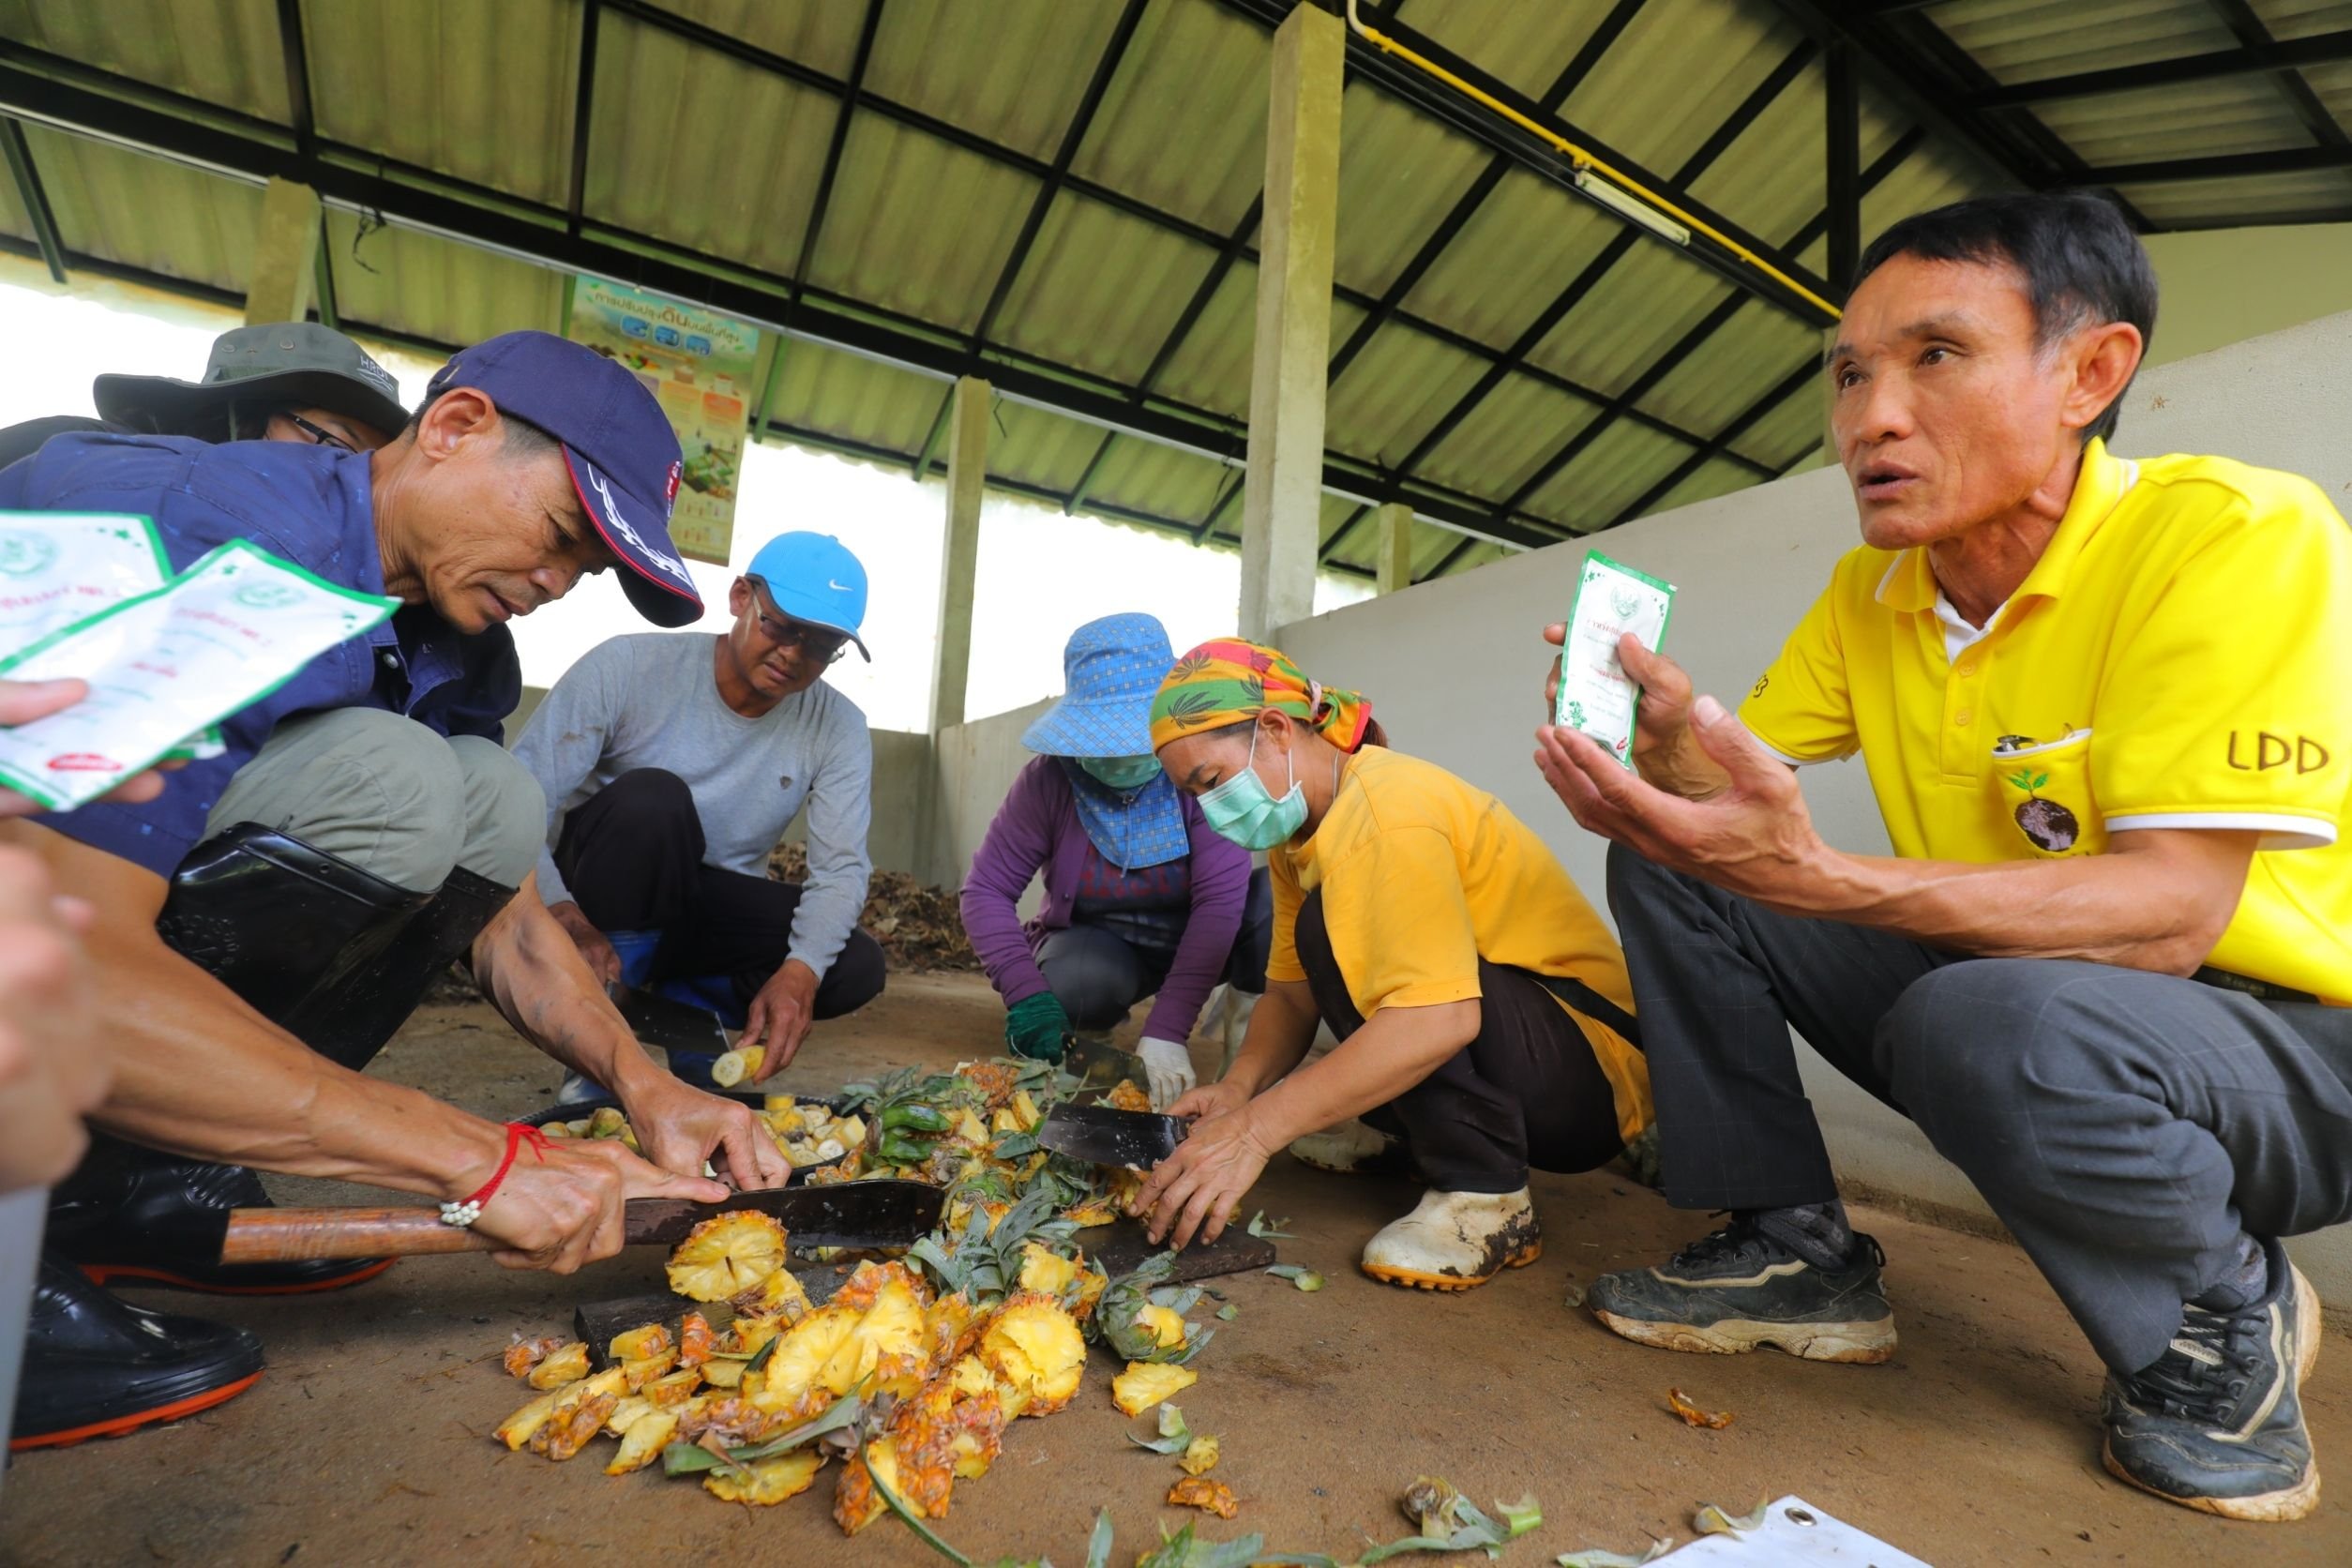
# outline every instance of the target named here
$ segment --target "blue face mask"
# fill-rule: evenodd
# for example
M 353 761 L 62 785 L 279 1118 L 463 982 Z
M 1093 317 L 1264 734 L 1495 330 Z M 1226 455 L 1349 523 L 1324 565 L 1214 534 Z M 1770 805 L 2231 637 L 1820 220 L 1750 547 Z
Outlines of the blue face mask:
M 1074 759 L 1079 768 L 1108 787 L 1119 791 L 1134 791 L 1149 783 L 1161 773 L 1161 766 L 1154 756 L 1146 755 L 1134 757 L 1089 758 L 1084 757 Z
M 1254 770 L 1254 755 L 1258 731 L 1253 728 L 1248 765 L 1199 796 L 1198 800 L 1209 826 L 1229 840 L 1249 851 L 1270 850 L 1290 839 L 1304 824 L 1308 808 L 1292 767 L 1289 791 L 1277 799 Z

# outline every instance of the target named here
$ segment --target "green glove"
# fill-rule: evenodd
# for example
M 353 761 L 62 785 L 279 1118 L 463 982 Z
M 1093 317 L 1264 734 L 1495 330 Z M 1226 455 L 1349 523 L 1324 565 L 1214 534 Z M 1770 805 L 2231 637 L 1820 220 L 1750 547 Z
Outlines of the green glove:
M 1059 1063 L 1063 1058 L 1065 1040 L 1071 1030 L 1069 1018 L 1058 998 L 1049 989 L 1014 1003 L 1009 1009 L 1004 1033 L 1012 1053 L 1029 1059 Z

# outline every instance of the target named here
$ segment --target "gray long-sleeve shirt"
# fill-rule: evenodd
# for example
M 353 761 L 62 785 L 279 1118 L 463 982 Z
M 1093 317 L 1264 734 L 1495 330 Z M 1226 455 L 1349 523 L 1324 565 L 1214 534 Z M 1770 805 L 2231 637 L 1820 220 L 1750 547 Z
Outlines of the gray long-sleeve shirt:
M 537 871 L 537 891 L 548 905 L 572 898 L 552 858 L 565 814 L 630 770 L 652 767 L 674 773 L 688 786 L 702 823 L 708 865 L 759 877 L 792 818 L 806 805 L 808 871 L 787 953 L 824 976 L 863 910 L 871 868 L 867 844 L 871 805 L 871 744 L 866 718 L 854 702 L 821 680 L 757 719 L 738 716 L 720 700 L 716 682 L 712 636 L 651 633 L 616 637 L 594 648 L 561 677 L 531 717 L 514 752 L 539 781 L 550 805 L 547 842 Z

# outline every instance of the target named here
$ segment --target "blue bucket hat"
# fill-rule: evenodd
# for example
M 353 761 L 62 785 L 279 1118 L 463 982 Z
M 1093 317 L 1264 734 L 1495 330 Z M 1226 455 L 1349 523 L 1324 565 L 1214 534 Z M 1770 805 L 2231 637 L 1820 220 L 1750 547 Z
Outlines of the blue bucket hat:
M 1149 712 L 1159 684 L 1175 660 L 1166 630 L 1153 615 L 1122 612 L 1081 625 L 1071 636 L 1064 649 L 1065 693 L 1022 734 L 1022 746 L 1039 754 L 1070 757 L 1131 757 L 1151 755 Z

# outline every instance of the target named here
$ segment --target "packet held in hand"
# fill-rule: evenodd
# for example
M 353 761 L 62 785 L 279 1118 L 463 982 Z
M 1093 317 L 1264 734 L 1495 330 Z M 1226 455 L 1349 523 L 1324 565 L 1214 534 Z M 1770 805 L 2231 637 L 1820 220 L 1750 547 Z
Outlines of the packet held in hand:
M 1555 722 L 1590 735 L 1629 769 L 1639 688 L 1626 673 L 1619 657 L 1619 639 L 1628 633 L 1653 653 L 1662 646 L 1675 587 L 1591 550 L 1581 566 L 1577 592 L 1566 624 Z
M 0 659 L 14 656 L 46 636 L 120 601 L 159 588 L 173 575 L 158 537 L 146 518 L 126 515 L 0 511 Z
M 169 585 L 110 606 L 0 661 L 0 678 L 28 680 L 76 677 L 89 684 L 88 698 L 58 713 L 14 729 L 0 729 L 0 782 L 52 809 L 67 809 L 96 798 L 174 750 L 184 739 L 241 710 L 280 686 L 318 654 L 381 623 L 399 602 L 330 584 L 241 539 L 211 551 Z

